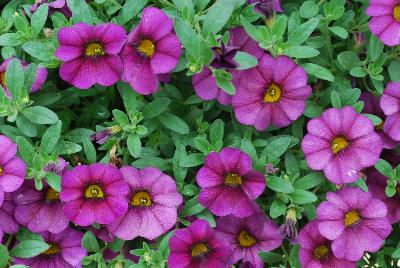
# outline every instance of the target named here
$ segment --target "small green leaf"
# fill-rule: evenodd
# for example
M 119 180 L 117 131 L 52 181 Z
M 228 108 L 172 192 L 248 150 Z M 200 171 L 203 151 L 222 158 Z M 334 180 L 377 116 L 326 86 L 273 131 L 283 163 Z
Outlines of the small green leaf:
M 271 189 L 277 192 L 288 193 L 292 193 L 294 190 L 293 186 L 290 181 L 287 180 L 279 177 L 271 176 L 269 177 L 267 177 L 267 181 L 266 185 Z
M 61 177 L 59 175 L 52 173 L 47 173 L 46 176 L 46 181 L 52 188 L 58 192 L 61 192 Z
M 24 76 L 24 71 L 21 63 L 19 59 L 14 58 L 8 63 L 6 71 L 6 76 L 5 74 L 7 88 L 9 91 L 12 97 L 19 99 L 21 98 L 23 94 Z
M 141 141 L 139 136 L 135 134 L 131 134 L 128 136 L 127 143 L 128 149 L 131 155 L 136 158 L 140 156 L 142 149 Z
M 58 122 L 58 116 L 52 111 L 45 107 L 41 106 L 32 106 L 34 107 L 29 107 L 22 110 L 22 113 L 32 122 L 36 124 L 54 124 Z
M 307 63 L 303 65 L 304 69 L 308 72 L 307 73 L 321 79 L 333 82 L 335 79 L 331 72 L 327 69 L 321 66 L 311 63 Z
M 271 252 L 260 252 L 258 253 L 259 257 L 263 260 L 263 262 L 272 264 L 273 263 L 277 263 L 282 261 L 283 259 L 283 257 L 279 254 Z
M 249 69 L 253 67 L 257 66 L 258 62 L 257 58 L 248 53 L 240 51 L 239 51 L 234 58 L 234 62 L 235 60 L 239 65 L 238 70 L 242 70 Z
M 363 67 L 355 67 L 350 70 L 350 74 L 354 77 L 358 77 L 361 78 L 367 76 L 368 73 L 367 72 Z
M 311 58 L 319 55 L 320 54 L 319 51 L 311 47 L 305 46 L 294 46 L 290 47 L 284 51 L 284 54 L 290 57 L 299 58 Z
M 306 19 L 313 17 L 317 15 L 319 10 L 319 6 L 313 1 L 311 0 L 307 0 L 309 1 L 306 1 L 301 5 L 299 13 L 303 18 L 308 18 Z
M 294 30 L 290 32 L 288 37 L 288 41 L 291 45 L 296 46 L 303 44 L 309 37 L 314 30 L 315 30 L 319 23 L 320 19 L 316 17 L 315 18 L 311 18 L 311 19 L 295 28 Z
M 229 19 L 232 13 L 235 6 L 232 4 L 232 0 L 218 0 L 210 7 L 208 12 L 204 20 L 203 27 L 204 36 L 206 36 L 206 37 L 211 33 L 217 33 L 222 29 Z
M 83 247 L 90 252 L 99 252 L 100 250 L 100 246 L 95 236 L 91 231 L 87 231 L 84 235 L 81 242 Z
M 391 81 L 397 82 L 400 81 L 400 60 L 396 60 L 398 61 L 392 61 L 389 66 L 388 69 Z
M 164 98 L 159 98 L 147 104 L 142 111 L 144 118 L 152 118 L 156 117 L 167 110 L 169 105 L 170 105 L 171 101 L 169 98 L 163 97 Z
M 340 108 L 342 107 L 341 100 L 340 96 L 338 92 L 334 90 L 334 91 L 331 92 L 331 99 L 332 107 L 336 108 Z
M 359 58 L 357 54 L 352 51 L 345 51 L 338 54 L 337 58 L 339 62 L 346 70 L 350 70 L 353 68 L 357 67 L 362 66 L 362 62 Z
M 383 175 L 387 177 L 388 177 L 393 173 L 393 169 L 391 165 L 385 160 L 383 159 L 379 159 L 377 163 L 374 165 L 377 170 Z
M 189 126 L 181 119 L 175 115 L 170 113 L 164 113 L 159 116 L 159 118 L 160 120 L 165 127 L 174 131 L 180 134 L 188 134 L 189 132 Z
M 62 122 L 58 121 L 57 123 L 49 127 L 43 135 L 41 142 L 40 147 L 42 151 L 50 154 L 53 152 L 56 147 L 60 137 L 61 133 Z
M 348 33 L 347 30 L 342 27 L 338 26 L 331 26 L 333 27 L 329 27 L 329 30 L 336 35 L 343 39 L 346 39 L 348 37 Z
M 299 189 L 295 189 L 291 194 L 290 192 L 290 196 L 294 203 L 301 204 L 305 204 L 314 202 L 317 200 L 317 196 L 314 193 L 307 191 Z
M 44 5 L 40 5 L 33 14 L 31 18 L 31 26 L 35 35 L 37 36 L 41 31 L 47 19 L 48 13 L 48 5 L 46 4 L 42 4 Z
M 23 258 L 30 258 L 38 255 L 49 249 L 49 245 L 46 243 L 42 241 L 38 240 L 23 240 L 25 241 L 21 241 L 10 251 L 10 255 L 14 257 Z
M 85 137 L 83 140 L 83 147 L 87 160 L 91 163 L 97 162 L 96 161 L 97 157 L 96 150 L 92 142 L 89 137 Z
M 325 176 L 320 172 L 314 172 L 305 176 L 294 182 L 293 186 L 296 189 L 308 190 L 317 186 L 322 183 L 325 179 Z
M 5 245 L 0 244 L 0 268 L 5 268 L 7 265 L 10 257 L 8 252 L 7 247 L 3 246 Z
M 286 210 L 286 206 L 285 203 L 284 203 L 278 199 L 276 199 L 272 202 L 270 210 L 270 214 L 271 218 L 276 218 L 284 214 Z

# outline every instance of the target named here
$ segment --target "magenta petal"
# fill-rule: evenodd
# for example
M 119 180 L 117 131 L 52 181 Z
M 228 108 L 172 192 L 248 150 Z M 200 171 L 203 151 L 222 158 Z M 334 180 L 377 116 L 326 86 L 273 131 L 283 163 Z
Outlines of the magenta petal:
M 152 40 L 157 41 L 172 31 L 173 27 L 173 21 L 161 10 L 157 8 L 152 7 L 148 7 L 142 10 L 142 19 L 140 25 L 143 32 L 144 36 L 151 37 Z
M 90 62 L 90 60 L 82 58 L 78 58 L 71 61 L 65 62 L 61 65 L 59 72 L 62 79 L 70 83 L 76 87 L 80 89 L 87 89 L 94 85 L 97 82 L 95 81 L 96 77 L 95 76 L 96 72 L 93 65 Z
M 156 52 L 152 57 L 150 61 L 151 63 L 151 67 L 154 73 L 158 74 L 171 72 L 176 66 L 178 64 L 181 53 L 181 44 L 179 40 L 174 33 L 170 33 L 157 42 L 156 47 Z
M 209 68 L 205 67 L 204 67 L 202 72 L 198 74 L 195 74 L 192 79 L 192 83 L 196 93 L 201 99 L 206 100 L 211 100 L 217 98 L 219 89 L 216 83 L 215 79 L 212 75 L 212 73 Z

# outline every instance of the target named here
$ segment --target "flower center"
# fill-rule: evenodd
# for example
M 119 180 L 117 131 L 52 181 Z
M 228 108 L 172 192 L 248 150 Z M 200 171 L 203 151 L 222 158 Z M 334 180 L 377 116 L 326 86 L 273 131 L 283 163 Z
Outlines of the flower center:
M 195 245 L 194 245 L 191 251 L 191 256 L 194 258 L 200 258 L 205 256 L 209 251 L 209 250 L 208 246 L 204 243 L 199 243 Z
M 225 177 L 224 181 L 225 185 L 231 186 L 234 187 L 242 184 L 242 177 L 239 176 L 235 173 L 230 173 Z
M 151 197 L 147 191 L 139 191 L 134 194 L 131 201 L 131 205 L 135 207 L 148 207 L 152 205 Z
M 139 43 L 138 48 L 139 52 L 140 52 L 150 58 L 152 57 L 155 51 L 155 46 L 153 42 L 148 39 L 144 39 Z
M 6 86 L 6 72 L 4 71 L 2 72 L 0 72 L 0 83 L 3 88 L 3 90 Z
M 360 215 L 357 211 L 353 210 L 350 210 L 345 216 L 344 223 L 346 227 L 350 227 L 356 225 L 361 219 Z
M 394 7 L 393 11 L 393 15 L 396 20 L 396 21 L 400 22 L 400 5 L 398 5 Z
M 49 249 L 48 249 L 44 252 L 41 254 L 48 255 L 54 255 L 60 253 L 60 249 L 56 244 L 50 243 L 49 244 Z
M 332 141 L 331 149 L 332 147 L 332 152 L 335 154 L 337 154 L 343 150 L 347 147 L 349 143 L 347 139 L 341 136 L 340 136 L 336 138 Z
M 268 87 L 268 88 L 264 96 L 264 102 L 267 103 L 274 103 L 279 101 L 282 93 L 282 89 L 277 85 L 273 83 Z
M 93 43 L 90 43 L 86 46 L 85 53 L 86 56 L 101 56 L 105 54 L 104 50 L 101 44 L 96 42 L 91 42 Z
M 85 191 L 85 197 L 89 199 L 100 199 L 104 197 L 104 193 L 102 189 L 99 185 L 93 184 L 88 186 Z
M 320 245 L 315 249 L 313 253 L 313 257 L 319 261 L 323 260 L 327 260 L 329 258 L 330 254 L 330 250 L 327 246 L 323 245 Z
M 0 165 L 0 177 L 2 175 L 4 171 L 3 170 L 3 169 Z
M 240 246 L 245 247 L 249 247 L 253 245 L 257 242 L 255 238 L 246 231 L 244 230 L 242 230 L 239 234 L 238 239 Z
M 384 122 L 383 120 L 381 124 L 380 122 L 380 124 L 375 126 L 375 130 L 383 130 L 384 126 Z
M 51 201 L 60 199 L 59 198 L 59 192 L 55 191 L 53 188 L 49 188 L 46 192 L 46 200 Z

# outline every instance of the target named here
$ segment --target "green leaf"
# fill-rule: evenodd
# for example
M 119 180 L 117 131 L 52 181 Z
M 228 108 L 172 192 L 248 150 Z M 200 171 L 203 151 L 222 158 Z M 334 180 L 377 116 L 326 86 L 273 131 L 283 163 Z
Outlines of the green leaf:
M 182 159 L 181 158 L 180 165 L 183 167 L 194 167 L 202 165 L 204 163 L 204 159 L 205 157 L 203 153 L 193 153 Z
M 400 60 L 395 60 L 397 61 L 392 61 L 389 66 L 388 69 L 391 81 L 397 82 L 400 81 Z
M 215 145 L 218 141 L 222 141 L 223 140 L 224 132 L 224 121 L 220 119 L 216 119 L 210 126 L 210 139 L 212 144 Z
M 170 113 L 164 113 L 159 116 L 159 118 L 160 120 L 165 127 L 174 131 L 180 134 L 188 134 L 189 132 L 189 126 L 181 119 L 175 115 Z
M 321 79 L 333 82 L 335 79 L 331 72 L 327 69 L 321 66 L 311 63 L 305 63 L 307 64 L 303 64 L 303 68 L 305 69 L 307 73 Z
M 145 0 L 126 0 L 119 14 L 116 18 L 118 24 L 123 25 L 136 16 L 143 8 L 147 3 L 149 1 Z
M 195 196 L 195 197 L 186 202 L 183 208 L 180 213 L 180 217 L 183 218 L 197 214 L 204 210 L 204 207 L 198 203 L 198 196 Z
M 295 204 L 304 204 L 311 203 L 317 201 L 317 197 L 314 193 L 307 191 L 299 189 L 296 189 L 291 193 L 289 195 Z
M 130 124 L 128 116 L 123 112 L 117 109 L 113 109 L 112 112 L 113 115 L 115 120 L 122 126 Z
M 361 78 L 367 76 L 368 73 L 367 72 L 363 67 L 355 67 L 350 70 L 350 74 L 354 77 L 358 77 Z
M 44 26 L 47 19 L 48 13 L 48 5 L 46 4 L 42 4 L 44 5 L 40 5 L 33 14 L 31 18 L 31 26 L 35 35 L 37 36 L 42 30 L 43 26 Z
M 58 144 L 58 150 L 60 155 L 67 154 L 65 155 L 72 154 L 82 151 L 82 146 L 81 146 L 78 144 L 72 142 L 66 141 L 60 141 Z
M 238 70 L 242 70 L 249 69 L 253 67 L 257 66 L 258 62 L 257 58 L 248 53 L 240 51 L 239 51 L 234 58 L 234 62 L 235 60 L 239 65 Z
M 377 163 L 374 165 L 377 170 L 383 175 L 387 177 L 388 177 L 393 173 L 393 169 L 391 165 L 385 160 L 383 159 L 379 159 Z
M 7 88 L 10 92 L 11 96 L 17 99 L 21 98 L 23 94 L 24 76 L 24 71 L 21 63 L 19 59 L 15 58 L 11 60 L 7 66 L 6 73 L 6 77 L 5 75 Z
M 53 124 L 57 123 L 59 119 L 58 118 L 57 114 L 45 107 L 41 106 L 32 106 L 34 107 L 29 107 L 22 110 L 22 113 L 32 122 L 36 124 Z
M 54 58 L 54 56 L 55 48 L 53 44 L 49 42 L 30 41 L 23 44 L 22 49 L 26 52 L 33 57 L 39 60 L 44 61 L 48 61 Z
M 342 107 L 341 100 L 339 93 L 337 91 L 333 90 L 331 93 L 331 102 L 333 107 L 336 108 L 340 108 Z
M 233 3 L 232 5 L 232 0 L 217 0 L 209 9 L 209 10 L 204 20 L 203 27 L 204 36 L 209 37 L 207 36 L 211 33 L 217 33 L 222 29 L 229 19 L 233 11 L 234 7 Z
M 167 259 L 170 253 L 169 245 L 169 241 L 172 236 L 173 236 L 174 232 L 175 231 L 171 231 L 163 237 L 160 243 L 159 247 L 160 251 L 165 259 Z
M 293 244 L 290 254 L 290 261 L 291 267 L 301 267 L 301 265 L 299 259 L 299 251 L 300 247 L 299 244 L 295 244 L 294 246 Z
M 5 245 L 0 244 L 0 268 L 5 268 L 7 265 L 10 257 L 8 251 L 7 247 L 3 246 Z
M 127 143 L 128 149 L 130 153 L 133 157 L 137 158 L 140 156 L 142 149 L 141 141 L 139 136 L 135 134 L 131 134 L 128 136 Z
M 364 179 L 360 178 L 354 183 L 365 192 L 368 192 L 368 187 Z
M 282 38 L 286 30 L 288 18 L 284 15 L 278 15 L 277 17 L 276 15 L 275 21 L 272 26 L 271 30 L 271 34 L 277 39 Z
M 152 118 L 156 117 L 167 110 L 169 105 L 170 105 L 171 101 L 169 98 L 165 97 L 161 98 L 159 98 L 147 104 L 144 108 L 142 112 L 144 118 Z
M 267 181 L 266 185 L 271 189 L 277 192 L 288 193 L 292 193 L 294 190 L 293 186 L 290 181 L 287 180 L 282 178 L 273 176 L 269 176 L 268 178 L 267 176 Z
M 57 123 L 49 127 L 43 135 L 40 146 L 41 150 L 46 153 L 51 154 L 54 150 L 55 149 L 60 138 L 61 133 L 62 123 L 63 122 L 59 121 Z
M 46 176 L 46 181 L 52 188 L 58 192 L 61 192 L 61 177 L 58 175 L 54 173 L 47 173 Z
M 333 27 L 329 27 L 329 30 L 336 35 L 343 39 L 346 39 L 348 37 L 348 33 L 347 30 L 342 27 L 338 26 L 331 26 Z
M 276 218 L 284 214 L 286 210 L 286 207 L 285 203 L 284 203 L 278 199 L 275 199 L 272 203 L 270 209 L 270 214 L 271 218 Z
M 210 145 L 209 141 L 206 138 L 198 136 L 199 137 L 195 137 L 193 141 L 196 148 L 200 151 L 204 153 L 208 152 L 210 149 Z
M 294 30 L 290 32 L 288 37 L 288 41 L 292 46 L 296 46 L 300 45 L 306 41 L 318 25 L 320 20 L 319 18 L 313 18 L 295 28 Z
M 391 257 L 395 259 L 400 259 L 400 247 L 398 247 L 392 252 Z
M 29 164 L 32 163 L 35 152 L 33 147 L 29 141 L 25 138 L 21 136 L 17 136 L 19 137 L 16 137 L 16 142 L 18 145 L 18 150 L 19 154 L 23 159 L 25 161 Z
M 309 58 L 317 56 L 320 54 L 319 51 L 311 47 L 305 46 L 294 46 L 287 48 L 284 52 L 284 54 L 290 57 L 299 58 Z
M 16 124 L 20 131 L 25 135 L 29 137 L 35 137 L 37 134 L 37 130 L 34 124 L 29 121 L 24 115 L 20 114 L 19 114 L 16 121 Z
M 95 236 L 92 231 L 87 231 L 84 235 L 82 239 L 81 243 L 84 248 L 90 252 L 99 252 L 100 250 L 100 246 Z
M 362 62 L 359 58 L 357 54 L 352 51 L 345 51 L 338 54 L 337 58 L 339 62 L 344 68 L 345 70 L 349 70 L 356 67 L 362 66 Z
M 86 1 L 78 0 L 67 0 L 67 3 L 69 8 L 72 12 L 73 15 L 72 18 L 75 23 L 78 22 L 85 22 L 89 24 L 93 24 L 93 19 L 92 14 L 88 5 Z
M 325 179 L 325 176 L 320 172 L 313 172 L 303 177 L 296 181 L 295 181 L 293 185 L 295 189 L 308 190 L 317 186 L 322 183 Z
M 314 1 L 310 0 L 309 1 L 305 1 L 300 8 L 299 15 L 300 13 L 300 16 L 307 19 L 313 17 L 317 15 L 319 10 L 319 7 Z
M 38 240 L 23 240 L 25 241 L 21 241 L 10 251 L 10 255 L 14 257 L 23 258 L 30 258 L 38 255 L 49 249 L 49 245 L 46 243 L 42 241 Z
M 97 157 L 96 150 L 92 142 L 89 137 L 85 137 L 84 139 L 83 137 L 83 147 L 87 160 L 91 163 L 97 162 L 96 161 Z
M 269 263 L 277 263 L 282 261 L 283 259 L 283 257 L 279 254 L 271 252 L 258 252 L 259 257 L 264 261 L 262 262 Z
M 241 20 L 242 24 L 246 31 L 249 36 L 253 39 L 260 43 L 261 41 L 262 43 L 263 39 L 259 30 L 246 19 L 245 17 L 241 16 Z
M 176 33 L 186 50 L 190 52 L 194 57 L 200 57 L 199 52 L 200 44 L 200 40 L 198 36 L 191 26 L 182 20 L 178 18 L 174 18 L 174 25 Z
M 26 68 L 25 73 L 24 89 L 28 91 L 29 90 L 31 89 L 36 79 L 37 75 L 37 65 L 32 63 L 33 64 L 28 64 L 30 65 Z
M 0 46 L 9 46 L 11 47 L 20 45 L 22 43 L 20 39 L 18 34 L 16 33 L 7 33 L 0 35 Z
M 371 62 L 377 61 L 379 57 L 380 57 L 382 53 L 384 48 L 384 44 L 383 43 L 379 38 L 372 34 L 371 35 L 370 40 L 367 47 L 367 55 Z
M 269 160 L 277 159 L 278 158 L 285 153 L 289 146 L 291 142 L 291 138 L 290 137 L 282 136 L 277 136 L 272 138 L 265 148 L 262 154 L 266 156 Z

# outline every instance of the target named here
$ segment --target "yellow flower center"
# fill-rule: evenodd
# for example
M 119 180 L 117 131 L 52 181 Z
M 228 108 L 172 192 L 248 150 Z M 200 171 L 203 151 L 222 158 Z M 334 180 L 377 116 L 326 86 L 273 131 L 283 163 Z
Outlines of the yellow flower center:
M 400 22 L 400 5 L 398 5 L 394 7 L 393 11 L 393 15 L 396 20 L 396 21 Z
M 59 198 L 59 192 L 55 191 L 53 188 L 49 188 L 46 192 L 46 200 L 50 201 L 54 200 L 58 200 Z
M 203 243 L 198 243 L 192 248 L 191 252 L 191 256 L 194 258 L 200 258 L 207 254 L 209 251 L 209 249 L 207 245 Z
M 144 191 L 139 191 L 134 194 L 130 203 L 131 203 L 132 206 L 137 207 L 148 207 L 152 205 L 151 197 L 150 196 L 148 192 Z
M 90 43 L 86 46 L 85 53 L 86 56 L 101 56 L 105 54 L 104 50 L 101 44 L 96 42 L 91 42 L 93 43 Z
M 268 88 L 264 96 L 264 102 L 267 103 L 274 103 L 279 101 L 282 93 L 282 89 L 277 85 L 273 83 L 268 87 Z
M 151 40 L 147 39 L 144 39 L 139 43 L 138 48 L 139 52 L 140 52 L 150 58 L 152 57 L 155 51 L 155 46 L 153 42 Z
M 257 242 L 255 238 L 246 231 L 244 230 L 243 230 L 239 233 L 238 240 L 241 247 L 249 247 L 253 245 Z
M 41 254 L 48 255 L 54 255 L 60 253 L 60 249 L 56 244 L 50 243 L 49 244 L 49 249 L 48 249 L 44 252 Z
M 85 191 L 85 197 L 89 199 L 100 199 L 104 197 L 104 193 L 102 189 L 99 185 L 93 184 L 88 186 Z
M 3 90 L 6 86 L 6 72 L 4 71 L 2 72 L 0 72 L 0 83 L 3 88 Z
M 0 165 L 0 177 L 2 175 L 4 171 L 3 170 L 3 169 Z
M 328 259 L 330 254 L 330 250 L 327 246 L 323 245 L 320 245 L 314 250 L 313 255 L 315 259 L 319 260 L 319 261 Z
M 242 184 L 242 177 L 234 173 L 230 173 L 225 177 L 224 181 L 225 185 L 232 186 L 232 187 L 237 186 Z
M 356 225 L 361 219 L 360 215 L 357 211 L 353 210 L 351 210 L 346 214 L 344 219 L 344 223 L 346 227 L 350 227 Z
M 332 142 L 331 148 L 333 153 L 336 154 L 337 154 L 343 150 L 347 147 L 349 143 L 347 139 L 341 136 L 335 138 Z

